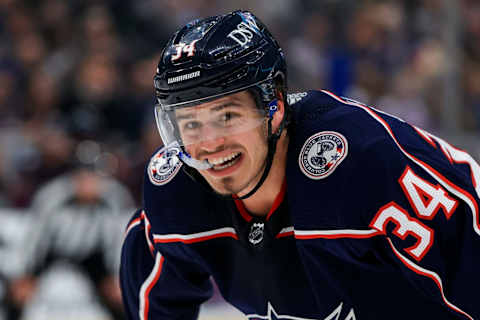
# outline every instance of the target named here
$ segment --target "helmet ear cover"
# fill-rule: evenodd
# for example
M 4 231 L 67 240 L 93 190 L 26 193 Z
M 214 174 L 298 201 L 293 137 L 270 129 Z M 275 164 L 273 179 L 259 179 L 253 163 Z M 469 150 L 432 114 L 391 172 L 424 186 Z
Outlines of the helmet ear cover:
M 284 111 L 284 115 L 280 127 L 274 134 L 279 136 L 284 128 L 288 128 L 290 123 L 291 116 L 291 112 L 290 107 L 286 98 L 286 90 L 284 75 L 279 73 L 275 78 L 269 81 L 265 81 L 267 83 L 254 86 L 248 89 L 248 91 L 253 97 L 258 108 L 263 109 L 268 117 L 273 117 L 273 115 L 276 111 L 272 113 L 271 106 L 275 100 L 278 109 L 278 100 L 283 101 Z

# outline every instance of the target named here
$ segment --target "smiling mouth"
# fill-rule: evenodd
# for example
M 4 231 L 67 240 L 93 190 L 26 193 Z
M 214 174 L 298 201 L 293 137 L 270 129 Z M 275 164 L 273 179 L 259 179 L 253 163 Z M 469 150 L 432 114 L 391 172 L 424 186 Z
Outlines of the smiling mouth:
M 235 152 L 223 158 L 218 158 L 209 160 L 209 162 L 213 165 L 212 169 L 216 171 L 222 170 L 232 166 L 240 159 L 241 153 L 239 152 Z

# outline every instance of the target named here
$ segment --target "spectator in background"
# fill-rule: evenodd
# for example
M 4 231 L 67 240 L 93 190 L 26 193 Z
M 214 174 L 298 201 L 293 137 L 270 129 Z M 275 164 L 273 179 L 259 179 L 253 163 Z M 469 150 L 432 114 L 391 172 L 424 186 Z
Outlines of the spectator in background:
M 290 65 L 291 63 L 294 78 L 291 80 L 300 88 L 310 87 L 315 88 L 325 87 L 324 86 L 328 77 L 327 50 L 329 43 L 328 35 L 331 31 L 330 24 L 327 17 L 317 12 L 309 14 L 306 18 L 302 28 L 302 32 L 294 35 L 287 44 L 288 49 L 290 53 Z
M 472 62 L 465 72 L 465 98 L 466 104 L 468 107 L 467 112 L 463 120 L 465 126 L 469 128 L 473 128 L 480 132 L 480 62 L 474 63 Z
M 418 81 L 412 81 L 407 72 L 401 72 L 394 77 L 393 84 L 393 89 L 386 95 L 379 98 L 377 104 L 381 110 L 399 117 L 410 123 L 430 130 L 432 126 L 427 107 L 419 92 Z
M 152 91 L 152 72 L 155 68 L 156 62 L 156 55 L 152 55 L 138 60 L 133 63 L 128 70 L 128 76 L 126 88 L 127 92 L 125 101 L 121 106 L 120 114 L 124 116 L 118 118 L 119 124 L 126 134 L 129 141 L 138 141 L 141 137 L 143 131 L 143 127 L 153 125 L 153 123 L 145 123 L 150 120 L 151 112 L 151 106 L 155 103 Z
M 108 56 L 101 54 L 92 54 L 84 58 L 81 63 L 76 69 L 70 90 L 68 99 L 65 103 L 64 107 L 66 112 L 65 116 L 68 120 L 74 135 L 80 139 L 109 136 L 117 132 L 113 127 L 117 118 L 122 116 L 116 113 L 119 104 L 121 103 L 118 82 L 120 73 L 115 63 Z M 112 118 L 107 117 L 112 114 Z
M 18 124 L 22 109 L 16 107 L 20 104 L 21 99 L 18 93 L 18 70 L 15 70 L 15 66 L 10 61 L 0 61 L 0 128 L 3 127 Z
M 424 55 L 432 70 L 441 70 L 442 61 L 435 58 L 435 43 L 441 40 L 442 13 L 443 7 L 439 1 L 428 1 L 420 3 L 387 1 L 379 2 L 332 1 L 320 4 L 315 1 L 305 1 L 300 4 L 289 0 L 277 1 L 275 7 L 249 0 L 235 1 L 154 1 L 146 0 L 118 2 L 114 1 L 92 2 L 49 0 L 41 2 L 1 0 L 0 5 L 0 101 L 0 130 L 4 133 L 6 121 L 17 123 L 7 131 L 30 145 L 37 149 L 37 142 L 28 131 L 41 130 L 52 125 L 75 143 L 77 139 L 94 138 L 115 148 L 127 159 L 137 152 L 142 153 L 137 147 L 145 112 L 153 100 L 148 91 L 151 86 L 151 69 L 146 66 L 158 56 L 160 48 L 175 26 L 196 17 L 208 15 L 218 8 L 226 12 L 238 7 L 251 8 L 267 21 L 287 52 L 292 70 L 289 76 L 291 87 L 300 90 L 309 87 L 324 87 L 380 107 L 384 107 L 393 113 L 406 114 L 397 97 L 400 83 L 413 81 L 424 76 L 416 61 Z M 476 1 L 468 0 L 461 3 L 464 27 L 462 55 L 465 59 L 463 83 L 464 94 L 463 125 L 466 130 L 478 131 L 480 127 L 479 110 L 475 90 L 475 67 L 480 59 L 478 44 L 480 7 Z M 438 127 L 438 107 L 443 104 L 438 93 L 442 72 L 429 77 L 414 91 L 422 101 L 412 106 L 414 113 L 422 113 L 434 127 Z M 33 181 L 28 189 L 31 194 L 45 179 L 38 179 L 34 176 L 39 173 L 52 178 L 64 172 L 41 170 L 28 170 L 27 180 Z M 10 201 L 15 206 L 28 206 L 29 196 Z M 41 163 L 42 152 L 36 151 L 34 159 L 29 158 L 29 164 Z M 21 91 L 25 89 L 17 84 L 29 84 L 26 97 Z M 134 175 L 133 171 L 123 171 L 122 181 L 126 175 Z M 23 177 L 15 182 L 25 184 Z M 415 109 L 422 104 L 422 110 Z M 125 164 L 127 168 L 135 164 Z M 14 198 L 19 194 L 11 193 Z
M 60 127 L 63 125 L 61 116 L 59 111 L 60 103 L 60 91 L 57 89 L 60 85 L 55 77 L 39 68 L 40 69 L 34 69 L 29 75 L 29 79 L 26 94 L 26 105 L 25 118 L 27 126 L 32 130 L 40 130 L 45 127 Z
M 142 172 L 148 162 L 146 160 L 153 154 L 156 149 L 163 144 L 155 125 L 150 123 L 145 123 L 142 127 L 142 131 L 140 141 L 137 146 L 137 151 L 134 157 L 129 159 L 128 164 L 128 170 L 120 170 L 118 171 L 135 172 Z M 137 203 L 141 203 L 143 187 L 143 176 L 141 175 L 130 174 L 123 177 L 122 181 L 124 181 L 131 191 Z
M 93 285 L 97 296 L 101 299 L 105 308 L 109 309 L 113 319 L 120 319 L 122 314 L 120 293 L 117 282 L 118 256 L 122 233 L 122 226 L 134 203 L 127 189 L 113 179 L 95 171 L 90 167 L 81 166 L 72 171 L 57 178 L 43 186 L 36 194 L 31 207 L 32 218 L 35 222 L 24 253 L 30 258 L 27 274 L 12 282 L 10 289 L 13 308 L 12 313 L 21 314 L 23 308 L 27 308 L 30 300 L 36 293 L 36 284 L 43 274 L 59 262 L 66 263 L 81 271 L 89 286 Z M 88 149 L 93 146 L 83 146 Z
M 475 130 L 477 133 L 480 132 L 480 49 L 480 5 L 475 1 L 466 1 L 466 4 L 463 8 L 463 15 L 466 19 L 465 24 L 465 36 L 463 41 L 465 53 L 464 57 L 465 61 L 463 68 L 463 84 L 465 105 L 466 105 L 465 112 L 463 116 L 463 123 L 464 127 L 470 130 Z

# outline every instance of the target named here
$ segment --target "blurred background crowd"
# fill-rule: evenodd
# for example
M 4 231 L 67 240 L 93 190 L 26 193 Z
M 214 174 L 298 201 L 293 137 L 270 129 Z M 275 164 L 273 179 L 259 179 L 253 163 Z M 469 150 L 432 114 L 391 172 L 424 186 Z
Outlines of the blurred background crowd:
M 476 158 L 480 159 L 480 2 L 473 0 L 407 0 L 399 1 L 335 0 L 279 0 L 265 1 L 243 0 L 42 0 L 0 0 L 0 319 L 122 319 L 122 309 L 116 276 L 123 229 L 134 208 L 140 206 L 144 166 L 152 152 L 161 145 L 153 117 L 153 76 L 160 51 L 175 29 L 193 19 L 227 12 L 239 8 L 250 9 L 265 22 L 286 52 L 290 92 L 322 88 L 347 96 L 391 113 L 443 137 L 468 151 Z

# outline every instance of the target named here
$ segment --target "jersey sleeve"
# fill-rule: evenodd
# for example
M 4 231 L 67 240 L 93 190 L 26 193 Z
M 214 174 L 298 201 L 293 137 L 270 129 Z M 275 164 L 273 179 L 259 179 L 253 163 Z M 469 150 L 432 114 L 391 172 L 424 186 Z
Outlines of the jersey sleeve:
M 444 306 L 446 310 L 467 319 L 480 318 L 478 303 L 477 289 L 480 284 L 478 273 L 480 266 L 480 244 L 478 179 L 480 172 L 480 167 L 470 155 L 425 132 L 420 132 L 419 139 L 425 140 L 402 144 L 397 140 L 392 139 L 380 141 L 365 153 L 369 158 L 379 159 L 368 165 L 368 171 L 373 172 L 369 181 L 371 193 L 375 198 L 375 209 L 368 215 L 369 227 L 380 234 L 378 251 L 383 252 L 402 275 L 429 299 Z
M 194 266 L 184 259 L 180 259 L 168 253 L 163 254 L 151 246 L 148 240 L 142 215 L 140 210 L 135 213 L 127 228 L 122 249 L 120 273 L 120 279 L 125 310 L 128 319 L 137 319 L 141 320 L 154 319 L 197 319 L 200 305 L 212 296 L 212 288 L 208 274 L 199 270 Z

